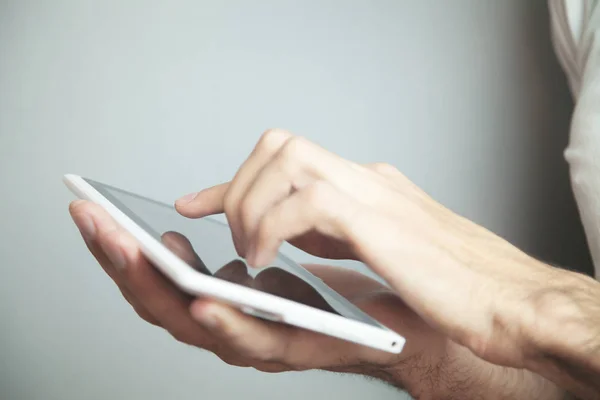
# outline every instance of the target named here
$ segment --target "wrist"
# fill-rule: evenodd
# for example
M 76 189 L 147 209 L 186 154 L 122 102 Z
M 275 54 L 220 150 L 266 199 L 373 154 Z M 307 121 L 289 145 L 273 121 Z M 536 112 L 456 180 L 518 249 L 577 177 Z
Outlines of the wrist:
M 388 368 L 373 370 L 365 370 L 364 374 L 387 382 L 406 391 L 415 398 L 424 399 L 439 399 L 456 398 L 469 399 L 474 398 L 497 399 L 531 399 L 560 400 L 565 399 L 566 394 L 565 390 L 543 377 L 530 371 L 491 364 L 477 357 L 465 347 L 448 340 L 447 351 L 443 356 L 435 358 L 431 357 L 419 356 L 398 365 Z
M 600 292 L 600 283 L 582 274 L 555 268 L 549 268 L 548 278 L 540 290 L 531 293 L 522 319 L 524 366 L 529 369 L 549 378 L 585 398 L 597 396 L 600 385 L 588 383 L 597 381 L 597 375 L 600 370 L 600 302 L 598 296 Z
M 415 398 L 424 399 L 469 398 L 503 399 L 530 399 L 561 400 L 566 398 L 565 390 L 543 377 L 531 371 L 494 365 L 475 356 L 470 350 L 448 339 L 432 342 L 421 352 L 411 352 L 409 356 L 396 363 L 383 365 L 376 363 L 367 362 L 337 370 L 339 372 L 358 374 L 381 380 L 397 388 L 405 391 Z
M 568 352 L 575 352 L 579 345 L 600 345 L 600 339 L 597 333 L 597 319 L 591 319 L 589 306 L 598 307 L 597 290 L 599 283 L 592 279 L 580 274 L 555 268 L 548 268 L 548 273 L 544 282 L 540 283 L 539 287 L 529 293 L 524 309 L 521 314 L 521 330 L 523 334 L 523 342 L 524 362 L 536 361 L 540 355 Z
M 554 383 L 531 371 L 492 364 L 473 355 L 471 351 L 463 346 L 456 344 L 449 348 L 449 353 L 440 366 L 440 378 L 434 390 L 425 398 L 437 399 L 456 398 L 469 399 L 473 398 L 498 399 L 527 399 L 562 400 L 565 396 L 566 392 Z
M 363 357 L 362 361 L 341 367 L 336 372 L 348 373 L 366 376 L 385 382 L 392 386 L 410 393 L 415 398 L 437 398 L 436 394 L 441 383 L 444 379 L 442 367 L 446 358 L 447 346 L 453 343 L 448 339 L 435 334 L 429 334 L 424 329 L 420 337 L 408 335 L 406 346 L 401 354 L 397 356 L 392 360 L 379 360 L 371 356 Z

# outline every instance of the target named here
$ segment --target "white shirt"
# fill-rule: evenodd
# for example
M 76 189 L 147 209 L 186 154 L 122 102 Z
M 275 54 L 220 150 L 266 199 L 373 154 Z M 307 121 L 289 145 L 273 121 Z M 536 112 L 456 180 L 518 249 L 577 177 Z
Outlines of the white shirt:
M 569 144 L 565 152 L 565 156 L 570 166 L 571 181 L 595 267 L 596 278 L 600 278 L 600 0 L 549 0 L 553 44 L 560 63 L 566 74 L 575 103 L 575 107 L 572 119 Z

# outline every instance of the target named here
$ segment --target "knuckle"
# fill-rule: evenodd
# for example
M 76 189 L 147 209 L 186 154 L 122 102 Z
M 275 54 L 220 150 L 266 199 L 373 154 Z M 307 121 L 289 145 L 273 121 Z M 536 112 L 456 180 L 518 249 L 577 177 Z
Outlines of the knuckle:
M 258 151 L 259 150 L 270 154 L 274 153 L 280 149 L 280 147 L 293 135 L 284 129 L 267 129 L 262 135 L 256 147 Z
M 371 165 L 371 169 L 376 172 L 383 175 L 390 175 L 395 174 L 399 172 L 397 168 L 392 165 L 388 163 L 380 162 Z
M 279 363 L 285 363 L 285 356 L 282 352 L 279 344 L 275 343 L 271 343 L 265 347 L 257 354 L 256 353 L 254 358 L 262 362 Z
M 281 156 L 283 160 L 291 160 L 298 161 L 303 159 L 301 158 L 305 155 L 308 148 L 308 141 L 303 138 L 298 136 L 294 136 L 287 140 L 283 146 L 281 150 Z
M 171 329 L 167 331 L 175 340 L 182 343 L 189 344 L 193 343 L 193 342 L 189 336 L 185 331 L 178 329 Z

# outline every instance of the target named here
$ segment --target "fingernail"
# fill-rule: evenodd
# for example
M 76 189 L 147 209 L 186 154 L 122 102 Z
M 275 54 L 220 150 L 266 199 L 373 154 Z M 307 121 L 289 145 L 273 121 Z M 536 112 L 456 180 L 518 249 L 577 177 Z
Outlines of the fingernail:
M 91 217 L 87 215 L 82 215 L 75 219 L 76 224 L 82 235 L 86 241 L 88 241 L 94 238 L 96 231 L 95 225 Z
M 185 205 L 189 203 L 195 199 L 197 197 L 198 193 L 197 192 L 195 193 L 191 193 L 187 195 L 182 197 L 175 202 L 180 205 Z

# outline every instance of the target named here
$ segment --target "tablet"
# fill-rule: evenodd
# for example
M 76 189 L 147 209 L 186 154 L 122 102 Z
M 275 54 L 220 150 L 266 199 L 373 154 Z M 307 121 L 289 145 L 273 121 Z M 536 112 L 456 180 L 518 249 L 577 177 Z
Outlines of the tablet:
M 365 313 L 304 268 L 281 253 L 269 266 L 260 269 L 249 267 L 244 260 L 237 255 L 228 225 L 213 218 L 189 219 L 182 216 L 171 206 L 89 179 L 74 175 L 65 175 L 64 182 L 77 197 L 99 204 L 112 216 L 114 220 L 137 240 L 144 255 L 154 266 L 183 291 L 193 295 L 213 298 L 236 307 L 248 314 L 260 318 L 292 325 L 392 353 L 400 353 L 406 340 Z

